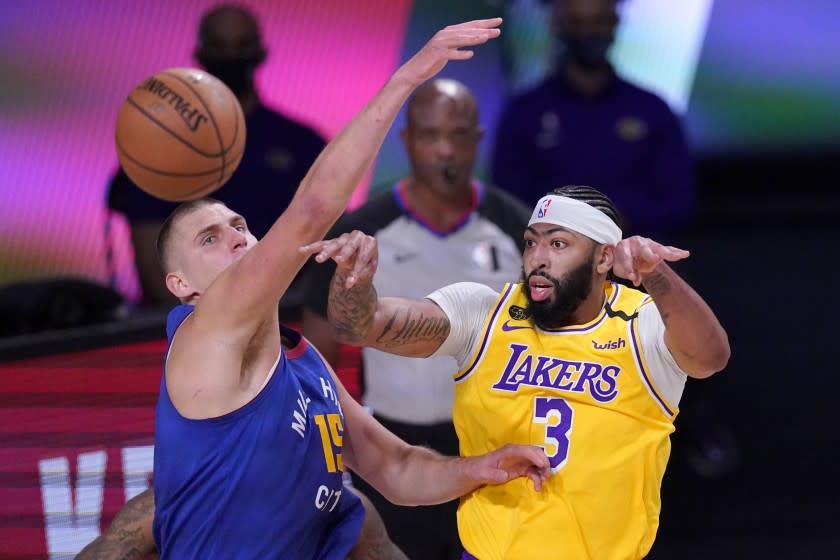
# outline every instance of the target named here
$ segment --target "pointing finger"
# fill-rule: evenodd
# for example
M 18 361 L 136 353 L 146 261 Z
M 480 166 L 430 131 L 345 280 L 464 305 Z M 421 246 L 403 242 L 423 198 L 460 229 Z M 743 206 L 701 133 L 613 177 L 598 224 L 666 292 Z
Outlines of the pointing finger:
M 531 467 L 533 468 L 529 468 L 527 475 L 532 481 L 535 489 L 538 493 L 541 489 L 542 485 L 542 478 L 536 468 Z
M 503 19 L 499 17 L 498 17 L 484 19 L 472 20 L 447 27 L 451 29 L 456 28 L 489 28 L 498 27 L 502 23 Z
M 627 278 L 636 285 L 638 285 L 638 277 L 635 271 L 635 265 L 631 249 L 629 244 L 622 244 L 622 251 L 624 259 L 624 263 L 627 269 Z
M 672 258 L 677 260 L 687 258 L 690 256 L 690 251 L 671 246 L 665 247 L 670 260 Z
M 301 246 L 299 249 L 300 252 L 306 254 L 313 254 L 319 252 L 324 243 L 323 241 L 319 241 L 310 244 Z

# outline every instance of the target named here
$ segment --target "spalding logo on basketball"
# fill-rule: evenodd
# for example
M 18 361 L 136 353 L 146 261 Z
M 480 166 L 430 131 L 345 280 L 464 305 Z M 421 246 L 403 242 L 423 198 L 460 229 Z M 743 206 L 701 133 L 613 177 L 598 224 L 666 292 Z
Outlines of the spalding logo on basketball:
M 170 201 L 190 200 L 206 196 L 221 187 L 237 168 L 244 152 L 246 132 L 244 117 L 240 104 L 230 89 L 218 79 L 201 70 L 186 68 L 172 68 L 156 73 L 136 86 L 121 107 L 116 122 L 116 147 L 121 167 L 137 186 L 153 196 Z

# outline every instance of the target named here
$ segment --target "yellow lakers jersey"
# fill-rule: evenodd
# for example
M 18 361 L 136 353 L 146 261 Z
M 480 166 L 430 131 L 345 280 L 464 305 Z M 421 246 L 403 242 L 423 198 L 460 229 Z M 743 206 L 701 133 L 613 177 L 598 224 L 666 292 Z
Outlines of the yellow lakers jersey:
M 658 527 L 661 482 L 670 451 L 670 436 L 677 411 L 661 395 L 650 376 L 638 337 L 637 310 L 653 301 L 644 293 L 610 282 L 605 283 L 605 305 L 592 322 L 552 331 L 537 328 L 524 311 L 528 302 L 520 284 L 506 284 L 487 319 L 476 350 L 456 376 L 454 420 L 463 456 L 480 455 L 508 443 L 542 445 L 550 461 L 553 473 L 538 494 L 529 479 L 519 478 L 503 485 L 483 487 L 462 498 L 458 513 L 459 534 L 466 549 L 480 560 L 586 559 L 609 560 L 640 559 L 650 550 Z

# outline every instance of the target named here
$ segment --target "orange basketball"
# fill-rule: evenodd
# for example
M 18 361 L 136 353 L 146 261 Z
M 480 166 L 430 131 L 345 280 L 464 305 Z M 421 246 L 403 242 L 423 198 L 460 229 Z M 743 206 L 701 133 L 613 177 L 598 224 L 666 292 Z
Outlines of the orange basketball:
M 187 68 L 172 68 L 157 73 L 136 86 L 120 109 L 116 124 L 116 146 L 120 163 L 124 171 L 141 189 L 158 198 L 170 201 L 192 200 L 212 193 L 227 181 L 240 163 L 244 151 L 246 131 L 243 113 L 237 98 L 224 83 L 204 71 Z

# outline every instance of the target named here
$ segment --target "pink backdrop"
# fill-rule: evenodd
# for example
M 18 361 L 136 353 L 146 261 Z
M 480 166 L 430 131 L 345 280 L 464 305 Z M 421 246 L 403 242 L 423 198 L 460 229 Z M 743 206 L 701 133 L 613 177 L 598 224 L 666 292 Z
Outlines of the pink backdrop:
M 125 96 L 138 81 L 164 67 L 195 65 L 191 58 L 200 13 L 217 2 L 197 0 L 164 1 L 90 0 L 75 2 L 40 0 L 5 3 L 0 9 L 0 49 L 5 91 L 0 96 L 0 254 L 0 284 L 33 277 L 67 275 L 106 281 L 104 200 L 106 184 L 116 165 L 113 136 L 114 117 Z M 328 138 L 333 136 L 380 87 L 398 64 L 411 6 L 410 0 L 371 0 L 348 2 L 341 0 L 245 0 L 260 20 L 270 56 L 256 78 L 266 103 L 312 125 Z M 130 296 L 137 295 L 125 225 L 118 220 L 113 231 L 119 288 Z M 367 188 L 368 178 L 359 187 L 354 203 L 359 203 Z

